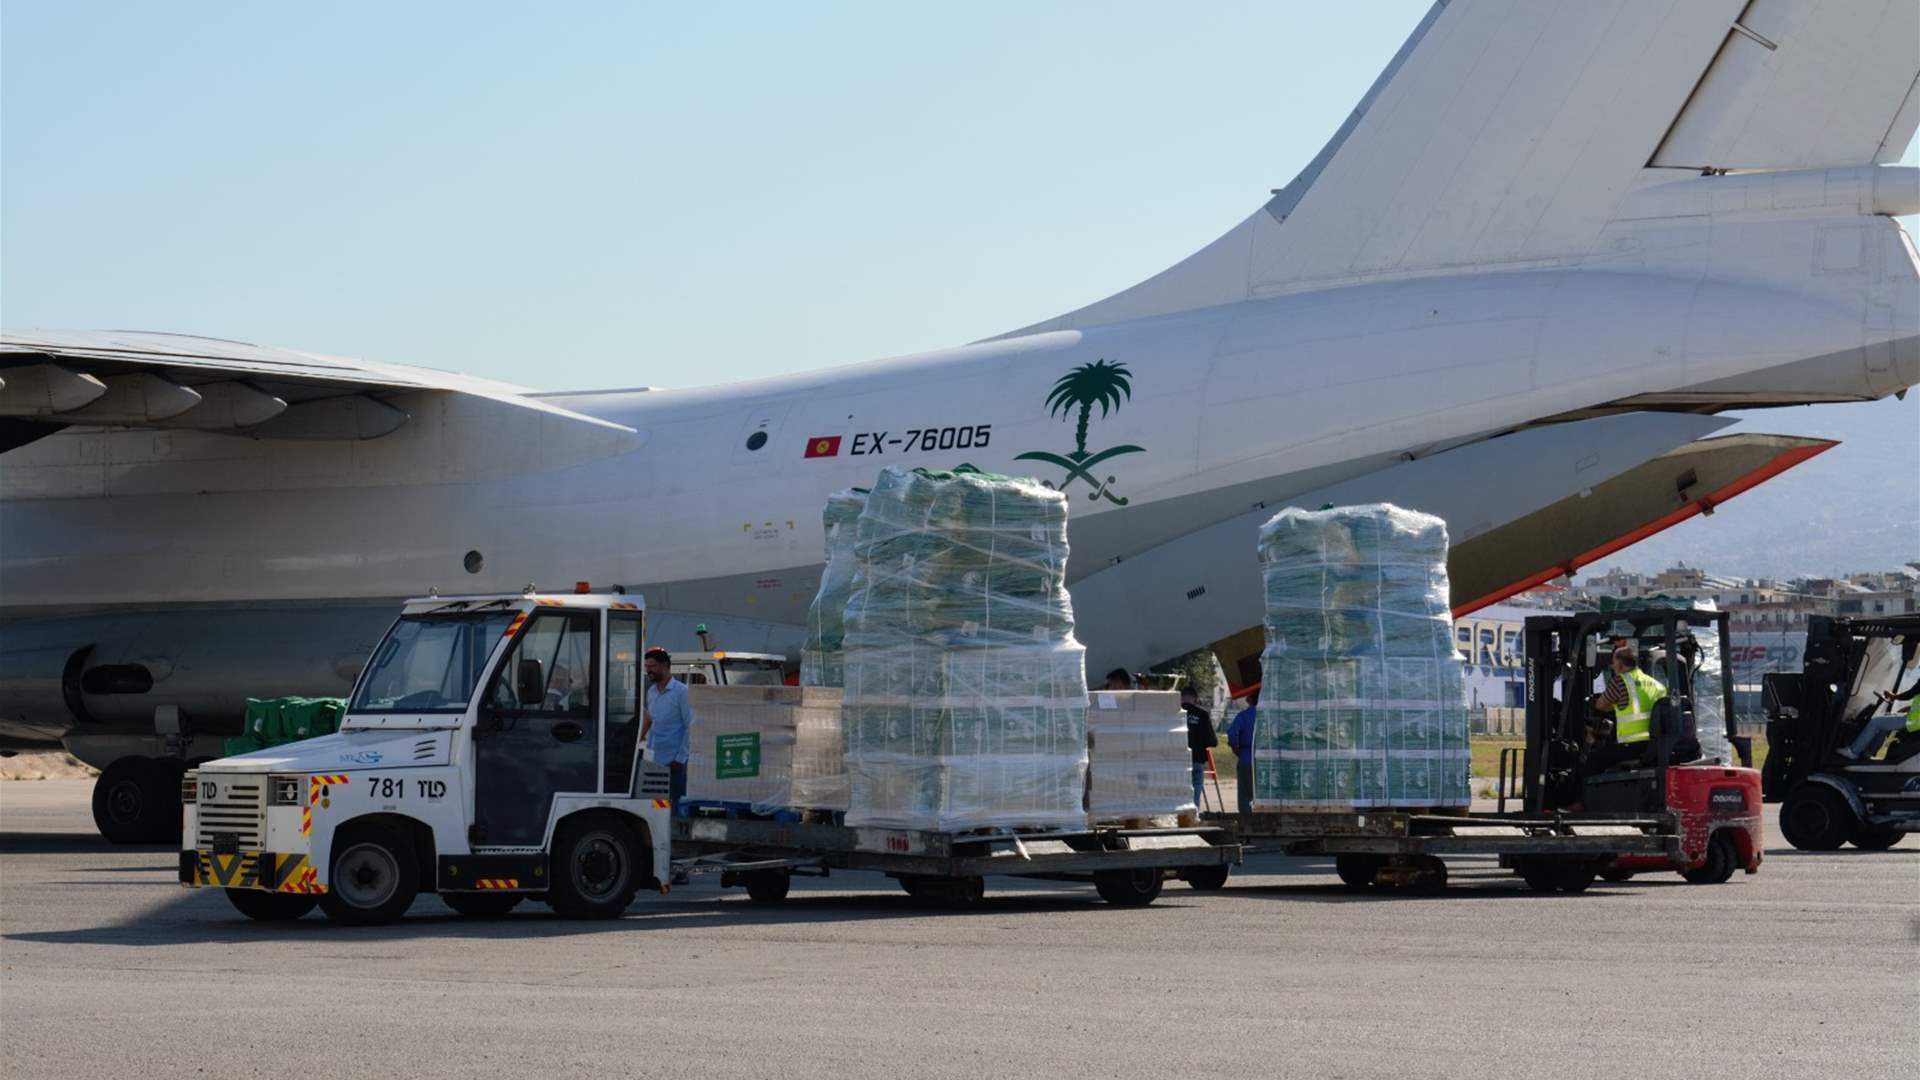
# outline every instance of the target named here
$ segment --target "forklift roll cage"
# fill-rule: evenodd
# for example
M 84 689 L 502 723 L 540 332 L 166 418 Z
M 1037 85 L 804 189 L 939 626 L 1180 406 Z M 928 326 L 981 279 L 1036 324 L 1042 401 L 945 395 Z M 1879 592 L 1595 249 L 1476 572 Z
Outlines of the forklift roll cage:
M 1634 644 L 1640 651 L 1640 669 L 1661 680 L 1669 693 L 1655 708 L 1650 739 L 1654 759 L 1650 767 L 1616 774 L 1600 771 L 1592 775 L 1641 779 L 1650 800 L 1666 791 L 1666 770 L 1675 763 L 1675 751 L 1683 739 L 1696 737 L 1693 674 L 1679 644 L 1708 630 L 1716 636 L 1722 663 L 1720 693 L 1726 735 L 1743 767 L 1752 765 L 1751 739 L 1738 733 L 1734 715 L 1732 678 L 1724 660 L 1730 656 L 1729 617 L 1724 611 L 1669 608 L 1624 608 L 1608 611 L 1529 617 L 1524 624 L 1526 710 L 1524 748 L 1503 749 L 1500 765 L 1500 809 L 1517 785 L 1525 813 L 1536 814 L 1554 811 L 1569 800 L 1554 797 L 1550 776 L 1581 775 L 1582 744 L 1589 720 L 1592 681 L 1609 667 L 1612 647 L 1600 648 L 1600 642 Z M 1664 656 L 1654 661 L 1654 648 L 1664 649 Z

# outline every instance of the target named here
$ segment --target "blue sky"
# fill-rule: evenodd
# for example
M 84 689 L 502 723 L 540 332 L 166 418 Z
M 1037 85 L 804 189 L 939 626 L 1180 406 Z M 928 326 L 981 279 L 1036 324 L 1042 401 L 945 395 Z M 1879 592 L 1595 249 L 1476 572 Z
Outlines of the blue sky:
M 1370 0 L 1365 4 L 709 5 L 7 4 L 0 19 L 0 318 L 9 326 L 166 329 L 466 371 L 549 389 L 694 384 L 858 361 L 970 341 L 1068 310 L 1157 272 L 1223 231 L 1292 177 L 1336 127 L 1427 7 L 1427 0 Z M 1838 423 L 1896 443 L 1920 467 L 1920 401 L 1847 407 Z M 1920 523 L 1920 485 L 1894 483 L 1893 514 Z M 1844 445 L 1802 470 L 1849 467 Z
M 1070 309 L 1155 272 L 1218 235 L 1294 175 L 1357 100 L 1427 5 L 1380 0 L 1359 17 L 1330 5 L 1067 4 L 936 9 L 919 5 L 538 6 L 7 5 L 4 20 L 4 317 L 8 325 L 170 329 L 474 372 L 554 389 L 702 382 L 857 361 L 970 341 Z

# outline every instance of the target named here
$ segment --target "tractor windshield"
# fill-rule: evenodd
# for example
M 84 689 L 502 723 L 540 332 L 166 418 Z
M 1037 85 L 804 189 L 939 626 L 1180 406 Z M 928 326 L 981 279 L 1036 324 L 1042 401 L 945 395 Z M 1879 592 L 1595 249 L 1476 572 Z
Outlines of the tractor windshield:
M 511 610 L 409 616 L 400 619 L 373 653 L 349 709 L 350 713 L 419 713 L 464 711 L 495 647 L 515 613 Z

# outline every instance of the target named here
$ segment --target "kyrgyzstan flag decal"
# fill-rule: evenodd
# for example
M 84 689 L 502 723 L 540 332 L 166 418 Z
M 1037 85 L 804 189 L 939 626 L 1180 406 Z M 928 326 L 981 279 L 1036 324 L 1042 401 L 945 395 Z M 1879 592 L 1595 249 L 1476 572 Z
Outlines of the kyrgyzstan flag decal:
M 805 453 L 805 458 L 830 457 L 838 455 L 842 437 L 838 435 L 816 437 L 809 439 Z

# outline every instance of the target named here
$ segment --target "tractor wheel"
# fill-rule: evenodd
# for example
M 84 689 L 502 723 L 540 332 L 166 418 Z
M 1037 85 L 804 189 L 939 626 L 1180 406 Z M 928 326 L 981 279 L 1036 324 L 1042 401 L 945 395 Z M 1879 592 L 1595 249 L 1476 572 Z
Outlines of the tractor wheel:
M 1851 809 L 1838 792 L 1823 784 L 1802 784 L 1788 795 L 1780 811 L 1780 825 L 1782 833 L 1795 848 L 1806 851 L 1831 851 L 1839 849 L 1856 830 L 1857 824 Z
M 569 819 L 561 824 L 553 843 L 548 903 L 557 914 L 574 919 L 601 919 L 617 917 L 627 909 L 647 872 L 641 862 L 641 848 L 631 828 L 613 814 L 596 813 Z
M 1700 866 L 1682 872 L 1683 879 L 1692 884 L 1723 884 L 1732 877 L 1738 865 L 1738 856 L 1729 834 L 1724 829 L 1713 833 L 1710 839 L 1705 858 Z
M 458 915 L 473 919 L 494 919 L 506 916 L 525 898 L 525 894 L 514 892 L 445 892 L 440 894 L 441 900 Z
M 1622 883 L 1630 880 L 1636 875 L 1634 870 L 1622 868 L 1617 866 L 1610 865 L 1598 871 L 1598 875 L 1602 880 L 1613 883 Z
M 1538 893 L 1550 893 L 1556 891 L 1556 883 L 1555 864 L 1548 860 L 1537 857 L 1525 857 L 1516 860 L 1515 869 L 1523 879 L 1531 891 Z
M 320 896 L 319 905 L 332 920 L 350 925 L 376 925 L 393 922 L 406 912 L 418 894 L 419 868 L 414 844 L 408 834 L 388 825 L 372 825 L 348 830 L 336 838 L 327 891 Z
M 1849 841 L 1856 847 L 1863 850 L 1876 851 L 1886 850 L 1896 845 L 1907 835 L 1904 830 L 1883 826 L 1862 825 L 1855 830 Z
M 1335 871 L 1342 883 L 1352 889 L 1365 889 L 1374 886 L 1377 872 L 1385 860 L 1382 856 L 1370 854 L 1340 854 L 1335 856 Z
M 305 894 L 268 892 L 258 889 L 228 888 L 223 890 L 232 906 L 240 913 L 250 919 L 265 922 L 290 921 L 300 919 L 316 907 L 317 897 Z

